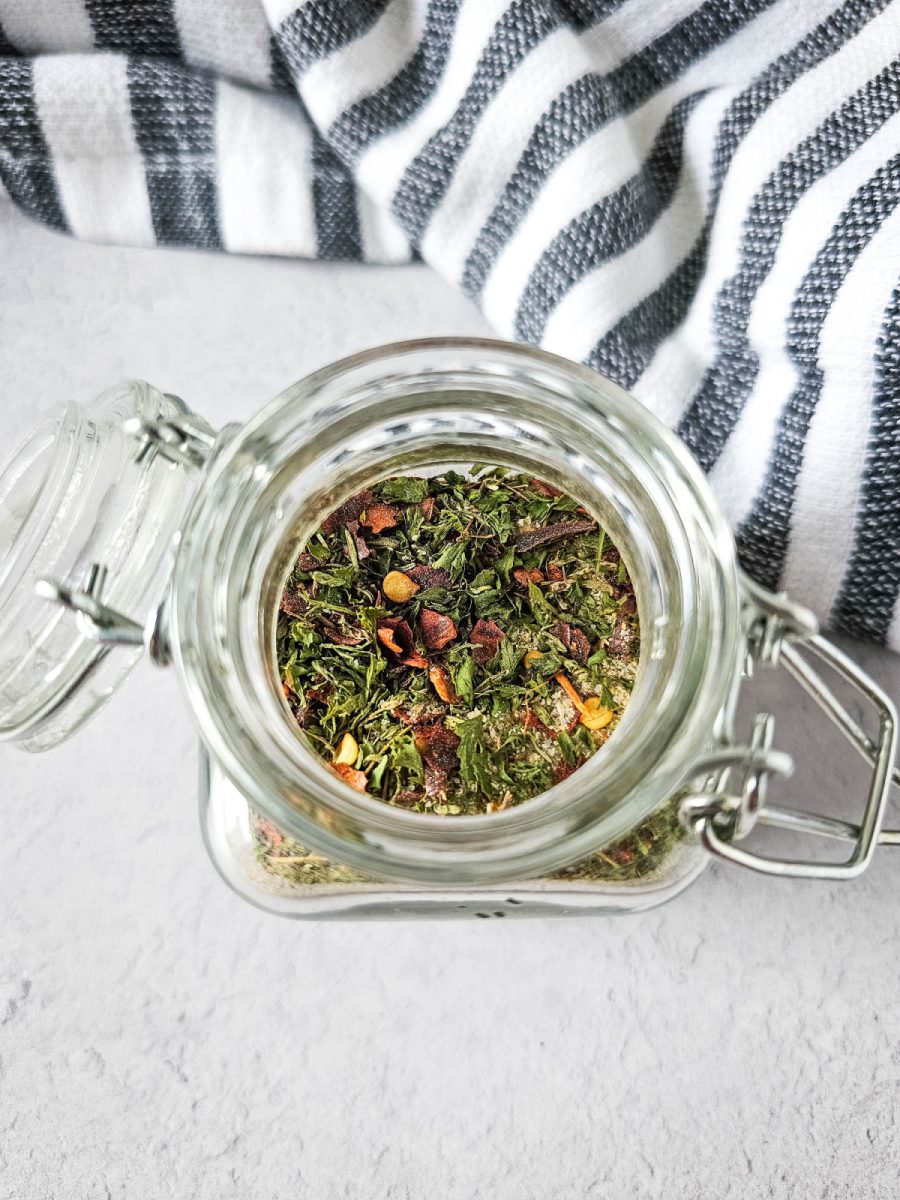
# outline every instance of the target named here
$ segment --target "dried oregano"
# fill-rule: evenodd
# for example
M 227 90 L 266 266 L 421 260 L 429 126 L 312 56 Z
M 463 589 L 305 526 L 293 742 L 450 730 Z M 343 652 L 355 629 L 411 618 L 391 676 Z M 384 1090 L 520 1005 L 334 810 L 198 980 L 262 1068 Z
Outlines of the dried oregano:
M 277 634 L 278 665 L 287 702 L 310 744 L 350 786 L 398 807 L 449 815 L 499 811 L 527 800 L 570 775 L 607 741 L 627 704 L 639 659 L 639 633 L 634 591 L 618 551 L 579 503 L 543 481 L 491 467 L 465 476 L 451 471 L 432 478 L 391 478 L 351 498 L 332 513 L 302 550 L 283 594 Z

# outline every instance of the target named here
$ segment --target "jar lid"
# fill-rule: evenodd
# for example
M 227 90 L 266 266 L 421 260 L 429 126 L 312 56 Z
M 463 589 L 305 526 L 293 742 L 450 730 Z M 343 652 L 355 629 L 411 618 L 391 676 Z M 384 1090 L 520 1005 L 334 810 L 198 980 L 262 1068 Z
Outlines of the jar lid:
M 170 584 L 173 550 L 199 474 L 188 458 L 165 454 L 143 432 L 185 416 L 184 404 L 142 382 L 129 382 L 109 390 L 85 407 L 70 402 L 35 427 L 0 468 L 0 739 L 14 741 L 31 750 L 49 749 L 71 735 L 104 705 L 140 657 Z M 117 619 L 115 652 L 104 632 L 104 617 Z

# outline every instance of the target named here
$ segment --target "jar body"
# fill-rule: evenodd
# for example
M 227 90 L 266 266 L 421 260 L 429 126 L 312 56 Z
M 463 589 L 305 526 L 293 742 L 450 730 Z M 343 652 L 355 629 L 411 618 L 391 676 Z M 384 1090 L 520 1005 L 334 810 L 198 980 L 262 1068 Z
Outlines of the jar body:
M 35 712 L 15 709 L 2 736 L 43 749 L 81 723 L 85 679 L 107 664 L 131 664 L 141 647 L 178 671 L 203 747 L 202 819 L 207 845 L 220 872 L 245 898 L 267 909 L 299 916 L 430 914 L 524 915 L 641 909 L 676 894 L 703 869 L 705 853 L 680 832 L 674 805 L 704 753 L 721 741 L 743 660 L 738 570 L 731 534 L 699 470 L 678 440 L 626 393 L 594 372 L 531 348 L 492 342 L 447 340 L 387 346 L 328 367 L 288 389 L 243 427 L 215 434 L 178 401 L 137 384 L 76 429 L 76 448 L 109 445 L 114 487 L 99 470 L 95 490 L 83 489 L 103 519 L 77 522 L 84 505 L 59 507 L 53 462 L 43 469 L 44 442 L 2 472 L 12 531 L 15 606 L 0 614 L 26 614 L 11 654 L 30 639 L 30 607 L 37 582 L 53 622 L 85 653 L 60 687 L 55 660 L 41 657 L 21 706 L 39 691 Z M 298 550 L 329 514 L 349 497 L 390 475 L 426 473 L 478 462 L 525 470 L 577 499 L 613 540 L 634 583 L 642 638 L 640 663 L 629 704 L 610 739 L 577 771 L 524 804 L 484 815 L 447 817 L 406 811 L 346 787 L 301 736 L 282 692 L 275 651 L 278 602 Z M 43 563 L 30 514 L 55 519 L 77 558 Z M 644 849 L 641 831 L 657 821 L 665 825 L 664 855 Z M 77 491 L 85 472 L 72 468 L 63 480 Z
M 212 859 L 231 886 L 260 907 L 297 916 L 631 911 L 668 899 L 699 874 L 706 856 L 675 829 L 674 801 L 701 755 L 715 742 L 742 663 L 738 577 L 733 541 L 705 481 L 679 442 L 633 399 L 597 374 L 526 347 L 476 342 L 432 342 L 389 347 L 336 364 L 288 389 L 235 436 L 207 475 L 187 524 L 176 564 L 169 637 L 203 741 L 202 822 Z M 389 475 L 422 473 L 477 462 L 496 463 L 538 475 L 580 501 L 610 534 L 634 580 L 642 634 L 641 662 L 629 706 L 609 743 L 569 778 L 518 808 L 482 816 L 445 817 L 404 811 L 350 791 L 303 740 L 283 699 L 274 651 L 277 604 L 297 552 L 326 516 L 347 498 Z M 670 851 L 646 867 L 616 859 L 648 821 L 672 819 Z
M 731 534 L 701 474 L 681 444 L 632 397 L 595 373 L 532 349 L 491 342 L 438 341 L 386 347 L 328 367 L 284 392 L 236 435 L 208 470 L 185 527 L 176 561 L 168 638 L 212 767 L 203 821 L 219 867 L 235 884 L 234 860 L 257 857 L 240 804 L 316 858 L 360 874 L 362 887 L 389 909 L 394 895 L 423 895 L 498 894 L 516 886 L 544 911 L 534 893 L 552 888 L 558 910 L 577 907 L 570 897 L 587 890 L 595 907 L 632 907 L 635 900 L 606 899 L 606 880 L 582 886 L 570 869 L 634 832 L 676 795 L 711 742 L 742 665 L 737 564 Z M 484 816 L 445 817 L 401 810 L 347 787 L 300 736 L 282 693 L 274 648 L 278 601 L 299 549 L 336 506 L 380 479 L 474 461 L 527 470 L 577 498 L 611 535 L 634 582 L 642 632 L 641 660 L 631 701 L 609 743 L 566 779 L 523 805 Z M 675 889 L 697 872 L 695 864 L 673 862 L 671 874 L 619 889 L 645 898 Z M 218 775 L 241 802 L 226 803 Z
M 674 802 L 662 818 L 674 832 L 662 851 L 645 865 L 636 859 L 641 849 L 628 839 L 611 855 L 601 854 L 557 876 L 484 885 L 468 883 L 456 885 L 398 884 L 365 877 L 336 863 L 323 869 L 322 855 L 308 854 L 306 864 L 290 853 L 270 854 L 271 847 L 286 836 L 255 810 L 200 744 L 200 823 L 208 855 L 228 887 L 257 908 L 277 915 L 304 920 L 337 919 L 478 918 L 616 915 L 640 912 L 671 900 L 697 879 L 711 861 L 699 843 L 674 830 L 677 819 Z M 631 845 L 635 846 L 628 862 L 616 860 Z

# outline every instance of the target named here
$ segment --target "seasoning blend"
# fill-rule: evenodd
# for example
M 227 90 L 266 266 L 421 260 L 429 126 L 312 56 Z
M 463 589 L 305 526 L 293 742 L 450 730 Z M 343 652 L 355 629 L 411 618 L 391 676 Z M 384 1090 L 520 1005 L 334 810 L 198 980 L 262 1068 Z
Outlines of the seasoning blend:
M 840 877 L 864 870 L 878 841 L 896 746 L 896 719 L 889 699 L 818 633 L 809 614 L 742 579 L 724 519 L 686 450 L 637 403 L 601 376 L 538 351 L 497 342 L 409 343 L 356 356 L 299 382 L 242 427 L 213 431 L 179 402 L 144 385 L 128 385 L 39 429 L 0 472 L 0 736 L 43 750 L 75 731 L 109 696 L 142 649 L 178 670 L 201 740 L 203 830 L 213 861 L 236 890 L 264 908 L 296 916 L 510 914 L 631 910 L 671 897 L 695 877 L 713 854 L 766 873 Z M 872 766 L 871 787 L 858 825 L 770 805 L 765 781 L 790 765 L 772 746 L 773 720 L 762 714 L 746 736 L 734 724 L 740 679 L 755 665 L 780 662 L 804 685 Z M 808 861 L 763 858 L 740 844 L 758 820 L 850 842 L 850 857 Z M 879 735 L 871 742 L 809 663 L 812 655 L 845 676 L 879 712 Z
M 620 554 L 579 504 L 545 482 L 494 467 L 469 478 L 453 471 L 430 478 L 395 477 L 355 495 L 329 516 L 301 552 L 281 598 L 276 650 L 285 695 L 303 735 L 351 787 L 412 811 L 454 815 L 504 811 L 563 781 L 607 741 L 631 696 L 639 654 L 635 595 Z
M 631 695 L 639 660 L 638 606 L 621 554 L 582 506 L 542 480 L 495 466 L 467 474 L 450 471 L 430 478 L 394 477 L 351 497 L 330 515 L 301 551 L 281 598 L 276 651 L 284 693 L 299 728 L 347 785 L 399 807 L 447 816 L 505 811 L 560 783 L 608 741 Z M 652 872 L 683 833 L 674 805 L 622 842 L 602 849 L 561 876 L 586 880 L 635 879 Z M 362 879 L 286 837 L 268 820 L 256 818 L 259 864 L 300 886 Z

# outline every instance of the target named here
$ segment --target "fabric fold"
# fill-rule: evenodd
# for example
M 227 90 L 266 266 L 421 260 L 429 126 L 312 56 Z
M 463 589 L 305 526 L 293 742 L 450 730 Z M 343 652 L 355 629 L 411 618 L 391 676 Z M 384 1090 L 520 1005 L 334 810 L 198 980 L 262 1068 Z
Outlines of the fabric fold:
M 784 586 L 834 628 L 900 648 L 900 494 L 897 487 L 897 280 L 900 270 L 896 142 L 900 0 L 513 0 L 152 0 L 137 6 L 118 0 L 0 0 L 0 186 L 24 212 L 55 228 L 98 241 L 197 246 L 231 251 L 394 264 L 422 258 L 476 300 L 499 332 L 581 359 L 631 390 L 685 437 L 732 515 L 746 569 L 769 587 Z M 836 430 L 841 419 L 851 432 L 842 456 Z M 827 537 L 827 511 L 839 511 L 833 543 Z

